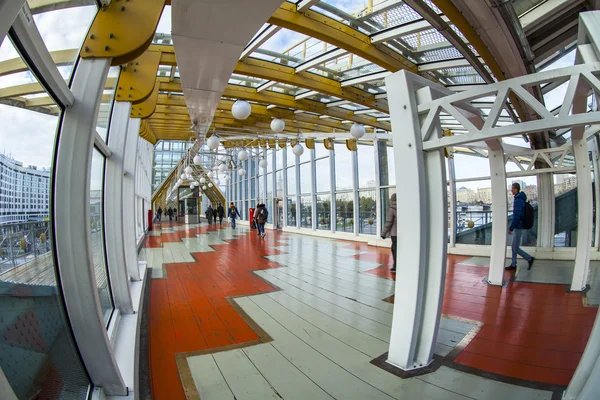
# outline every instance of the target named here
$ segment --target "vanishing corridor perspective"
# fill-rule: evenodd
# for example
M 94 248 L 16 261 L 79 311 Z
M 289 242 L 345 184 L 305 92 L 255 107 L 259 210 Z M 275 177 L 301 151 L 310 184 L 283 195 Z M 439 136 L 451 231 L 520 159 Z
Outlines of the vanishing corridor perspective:
M 0 0 L 0 399 L 139 400 L 387 399 L 596 400 L 600 398 L 600 214 L 597 210 L 600 189 L 600 0 Z

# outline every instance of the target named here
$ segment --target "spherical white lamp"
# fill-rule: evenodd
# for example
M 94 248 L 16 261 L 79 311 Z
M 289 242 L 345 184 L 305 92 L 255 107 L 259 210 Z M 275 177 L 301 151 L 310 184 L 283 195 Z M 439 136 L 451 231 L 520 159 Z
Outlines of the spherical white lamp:
M 183 181 L 184 180 L 180 179 L 176 182 L 179 187 L 183 182 Z
M 214 186 L 212 182 L 209 182 L 208 185 L 208 187 L 212 188 Z
M 203 190 L 207 190 L 207 186 L 205 185 L 203 186 L 202 187 Z
M 244 176 L 246 173 L 245 169 L 241 168 L 238 170 L 238 174 L 241 176 Z
M 237 119 L 243 120 L 249 117 L 251 113 L 251 104 L 244 100 L 238 100 L 233 104 L 232 108 L 232 112 L 233 116 Z
M 193 189 L 195 188 L 195 184 L 193 182 L 190 184 L 190 188 Z
M 207 144 L 210 149 L 214 149 L 213 150 L 218 148 L 220 143 L 220 139 L 215 135 L 213 135 L 207 139 Z
M 193 163 L 196 165 L 200 165 L 201 163 L 201 158 L 199 154 L 197 154 L 193 159 Z
M 230 178 L 231 179 L 229 175 L 226 175 L 225 178 L 225 180 L 227 183 L 230 182 Z
M 264 169 L 266 169 L 268 165 L 268 163 L 266 159 L 261 159 L 259 163 L 259 166 Z
M 193 180 L 193 178 L 191 174 L 186 174 L 186 180 Z
M 224 163 L 223 163 L 219 165 L 218 170 L 221 172 L 225 172 L 227 168 L 227 165 Z
M 282 119 L 276 118 L 272 120 L 270 126 L 272 131 L 276 132 L 277 133 L 281 133 L 285 128 L 285 123 Z
M 192 167 L 188 165 L 184 170 L 187 175 L 188 173 L 188 175 L 192 173 L 193 171 Z
M 185 180 L 186 180 L 187 175 L 185 174 L 187 173 L 182 173 L 180 176 L 180 177 L 182 181 Z
M 303 146 L 299 143 L 295 145 L 292 150 L 295 156 L 300 156 L 303 154 L 304 150 Z
M 214 172 L 213 171 L 209 171 L 207 175 L 211 180 L 214 176 Z
M 218 186 L 220 185 L 220 181 L 217 177 L 214 181 L 214 183 L 217 187 Z
M 350 132 L 351 136 L 355 139 L 359 139 L 363 137 L 365 134 L 365 128 L 362 124 L 354 123 L 351 127 Z
M 248 159 L 249 155 L 247 151 L 248 150 L 243 149 L 238 152 L 238 159 L 241 161 L 246 161 Z

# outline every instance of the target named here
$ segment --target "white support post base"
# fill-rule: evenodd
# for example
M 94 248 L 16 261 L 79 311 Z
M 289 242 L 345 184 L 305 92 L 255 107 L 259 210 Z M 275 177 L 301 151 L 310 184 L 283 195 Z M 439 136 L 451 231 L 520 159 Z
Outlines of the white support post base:
M 492 237 L 491 254 L 488 278 L 487 283 L 492 285 L 502 286 L 504 272 L 506 253 L 506 242 L 508 226 L 507 219 L 507 205 L 506 182 L 505 161 L 502 147 L 496 148 L 489 147 L 488 154 L 490 167 L 492 191 L 492 221 L 494 221 L 492 228 Z
M 537 175 L 538 185 L 538 224 L 537 243 L 538 253 L 545 250 L 551 252 L 554 245 L 555 219 L 555 200 L 553 174 L 549 173 Z
M 398 183 L 406 195 L 397 196 L 397 210 L 411 210 L 403 215 L 402 224 L 398 226 L 398 257 L 402 259 L 402 279 L 396 282 L 395 304 L 402 306 L 394 307 L 389 353 L 387 362 L 406 371 L 426 367 L 431 363 L 438 329 L 445 277 L 447 238 L 447 206 L 444 161 L 442 150 L 424 153 L 422 149 L 421 126 L 417 109 L 418 103 L 430 101 L 435 87 L 429 82 L 404 70 L 385 78 L 388 89 L 393 130 L 395 166 Z M 441 137 L 438 123 L 434 134 Z M 403 173 L 410 170 L 410 174 Z

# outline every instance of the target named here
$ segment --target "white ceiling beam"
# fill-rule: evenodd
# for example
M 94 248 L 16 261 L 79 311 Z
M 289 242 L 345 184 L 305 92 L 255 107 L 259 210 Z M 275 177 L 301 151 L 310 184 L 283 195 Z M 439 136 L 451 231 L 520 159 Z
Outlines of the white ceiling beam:
M 301 72 L 325 63 L 332 60 L 343 56 L 349 53 L 345 49 L 337 49 L 332 51 L 331 51 L 316 57 L 301 64 L 296 67 L 295 70 L 296 73 Z
M 425 20 L 421 20 L 402 25 L 397 27 L 373 34 L 371 37 L 372 44 L 384 42 L 400 37 L 416 33 L 433 28 L 429 22 Z M 445 22 L 449 22 L 449 20 L 446 16 L 442 16 Z
M 257 92 L 260 92 L 265 90 L 277 84 L 279 82 L 275 81 L 269 81 L 257 87 Z
M 418 66 L 418 72 L 436 71 L 440 69 L 461 67 L 471 66 L 468 60 L 464 59 L 449 60 L 429 63 Z M 480 57 L 480 61 L 484 62 L 483 61 Z
M 267 105 L 266 109 L 267 108 L 268 109 L 272 109 L 277 107 L 277 105 Z
M 376 100 L 382 99 L 386 99 L 388 98 L 388 94 L 386 93 L 382 93 L 380 94 L 376 94 L 375 97 Z
M 347 104 L 350 104 L 351 102 L 347 100 L 341 100 L 339 101 L 335 101 L 327 103 L 326 106 L 328 108 L 334 107 Z
M 305 11 L 307 10 L 314 5 L 318 3 L 319 3 L 320 0 L 301 0 L 297 5 L 297 11 Z
M 298 95 L 295 96 L 295 100 L 298 100 L 313 96 L 319 94 L 319 92 L 315 91 L 307 91 L 309 92 L 302 93 Z
M 573 7 L 584 2 L 584 0 L 547 0 L 523 15 L 519 19 L 524 30 L 528 34 L 542 25 L 553 16 L 558 14 L 561 9 Z
M 272 25 L 266 29 L 259 35 L 249 44 L 246 47 L 242 52 L 239 59 L 242 59 L 253 52 L 257 49 L 268 40 L 276 33 L 282 28 L 278 26 Z
M 388 71 L 382 71 L 382 72 L 371 74 L 364 76 L 359 77 L 346 80 L 341 82 L 342 87 L 350 86 L 358 84 L 365 83 L 385 78 L 392 73 Z
M 362 110 L 356 111 L 355 110 L 354 115 L 361 115 L 366 114 L 379 112 L 377 110 L 371 109 L 365 109 L 367 110 Z

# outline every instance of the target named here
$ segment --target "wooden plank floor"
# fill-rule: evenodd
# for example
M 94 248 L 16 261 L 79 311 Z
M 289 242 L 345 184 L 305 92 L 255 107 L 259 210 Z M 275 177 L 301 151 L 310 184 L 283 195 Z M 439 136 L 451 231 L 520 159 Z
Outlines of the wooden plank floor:
M 403 380 L 369 363 L 388 350 L 393 298 L 394 278 L 388 271 L 391 260 L 389 249 L 374 248 L 363 244 L 272 232 L 263 241 L 245 227 L 217 229 L 206 224 L 189 226 L 163 223 L 161 232 L 148 237 L 141 255 L 152 269 L 150 308 L 150 357 L 153 397 L 157 399 L 185 399 L 177 358 L 186 360 L 189 372 L 185 390 L 197 392 L 201 399 L 308 399 L 371 399 L 410 398 L 439 399 L 550 399 L 552 393 L 507 384 L 445 367 L 425 376 Z M 466 366 L 501 375 L 545 383 L 565 384 L 573 373 L 590 332 L 597 309 L 583 308 L 580 296 L 562 292 L 551 286 L 514 282 L 506 289 L 487 287 L 481 281 L 488 271 L 484 266 L 462 264 L 468 257 L 449 257 L 443 312 L 447 315 L 483 322 L 482 329 L 455 361 Z M 446 356 L 474 325 L 442 317 L 435 353 Z M 260 344 L 259 327 L 272 337 L 273 341 Z M 250 326 L 238 312 L 239 308 L 254 321 Z M 232 297 L 238 306 L 234 308 L 228 299 Z M 402 277 L 400 264 L 397 277 Z
M 513 378 L 555 385 L 568 385 L 583 353 L 598 311 L 597 307 L 584 307 L 581 293 L 566 293 L 564 285 L 511 282 L 506 289 L 484 285 L 482 279 L 487 276 L 488 266 L 472 265 L 468 257 L 450 256 L 447 270 L 443 308 L 444 314 L 482 322 L 483 326 L 476 336 L 456 359 L 457 363 L 480 370 Z M 378 259 L 386 265 L 366 272 L 382 276 L 387 276 L 386 254 L 380 250 L 369 250 L 357 258 L 368 260 Z M 505 272 L 505 280 L 509 280 L 515 272 Z M 401 276 L 401 266 L 398 266 L 398 276 Z M 481 260 L 475 260 L 474 264 L 482 264 Z

